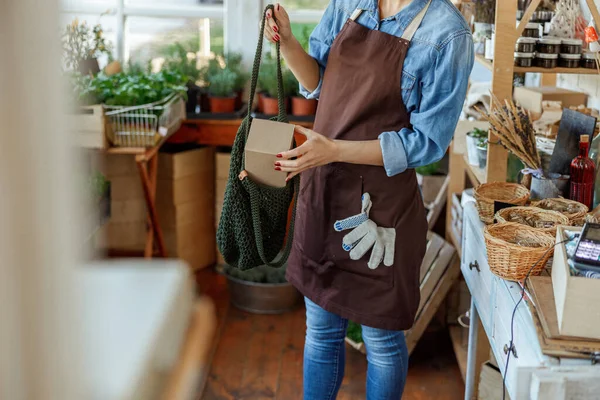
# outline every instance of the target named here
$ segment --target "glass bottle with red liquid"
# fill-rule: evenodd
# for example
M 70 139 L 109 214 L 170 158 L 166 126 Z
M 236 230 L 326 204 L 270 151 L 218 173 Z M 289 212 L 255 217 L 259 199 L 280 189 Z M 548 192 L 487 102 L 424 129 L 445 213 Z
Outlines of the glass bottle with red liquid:
M 592 209 L 593 197 L 593 192 L 595 177 L 595 164 L 593 160 L 588 157 L 589 145 L 589 135 L 580 135 L 579 155 L 572 160 L 570 167 L 570 194 L 569 198 L 584 204 L 590 209 Z

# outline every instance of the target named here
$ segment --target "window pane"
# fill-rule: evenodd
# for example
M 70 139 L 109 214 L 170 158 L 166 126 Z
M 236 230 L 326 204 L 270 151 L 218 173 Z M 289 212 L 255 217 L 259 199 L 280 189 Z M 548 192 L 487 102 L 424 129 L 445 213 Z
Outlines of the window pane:
M 211 52 L 216 53 L 222 52 L 224 48 L 224 39 L 223 24 L 221 20 L 173 18 L 163 18 L 131 17 L 127 20 L 125 43 L 126 57 L 134 63 L 139 64 L 145 64 L 149 61 L 158 62 L 166 56 L 172 53 L 173 45 L 178 42 L 184 46 L 188 51 L 197 53 L 201 56 L 208 56 Z
M 157 5 L 162 5 L 169 6 L 167 5 L 183 6 L 206 5 L 222 5 L 225 0 L 126 0 L 126 4 L 132 4 Z
M 330 0 L 282 0 L 280 3 L 285 7 L 291 9 L 320 10 L 324 10 L 327 6 Z
M 83 6 L 93 6 L 98 7 L 105 6 L 107 9 L 116 6 L 117 2 L 116 0 L 61 0 L 61 4 L 64 9 L 77 9 Z

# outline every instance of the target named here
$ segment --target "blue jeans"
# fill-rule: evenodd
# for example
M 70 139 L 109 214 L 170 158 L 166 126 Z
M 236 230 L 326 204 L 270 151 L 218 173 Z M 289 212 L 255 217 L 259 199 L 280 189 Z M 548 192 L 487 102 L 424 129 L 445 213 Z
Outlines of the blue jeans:
M 307 328 L 304 355 L 304 373 L 303 383 L 305 400 L 331 400 L 335 399 L 342 382 L 344 374 L 345 354 L 345 338 L 348 321 L 341 317 L 325 310 L 305 297 Z M 368 363 L 366 389 L 366 400 L 397 400 L 401 398 L 407 374 L 408 360 L 408 353 L 405 340 L 404 331 L 390 331 L 362 326 L 362 335 L 367 351 L 367 359 Z

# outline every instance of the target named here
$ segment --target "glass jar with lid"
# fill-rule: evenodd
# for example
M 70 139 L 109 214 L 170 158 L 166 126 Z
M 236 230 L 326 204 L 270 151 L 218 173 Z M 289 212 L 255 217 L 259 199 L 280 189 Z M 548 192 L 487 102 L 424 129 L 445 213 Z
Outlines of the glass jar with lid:
M 569 68 L 577 68 L 580 66 L 581 54 L 569 54 L 561 53 L 559 56 L 559 63 L 558 63 L 560 67 Z
M 525 53 L 531 53 L 535 52 L 536 48 L 537 39 L 536 38 L 528 37 L 521 37 L 517 39 L 516 46 L 516 52 Z
M 525 28 L 523 34 L 523 36 L 528 37 L 539 38 L 540 36 L 540 29 L 541 25 L 538 23 L 528 23 Z
M 553 54 L 537 53 L 536 56 L 536 64 L 538 67 L 545 68 L 556 68 L 558 65 L 558 54 Z
M 586 68 L 593 69 L 597 69 L 596 54 L 595 52 L 589 51 L 585 51 L 582 56 L 581 63 L 581 67 Z
M 514 65 L 518 67 L 532 67 L 533 65 L 534 56 L 535 54 L 531 52 L 532 53 L 522 52 L 515 52 L 514 55 Z
M 581 54 L 583 45 L 583 41 L 580 39 L 569 39 L 563 38 L 561 41 L 561 54 Z
M 561 51 L 561 47 L 562 41 L 560 38 L 550 37 L 542 37 L 537 42 L 537 52 L 545 54 L 556 54 L 558 55 Z

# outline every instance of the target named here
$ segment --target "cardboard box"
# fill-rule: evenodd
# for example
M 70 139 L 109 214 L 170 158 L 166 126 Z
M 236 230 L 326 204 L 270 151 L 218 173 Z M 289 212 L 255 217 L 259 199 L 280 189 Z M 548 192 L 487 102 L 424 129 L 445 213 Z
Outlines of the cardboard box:
M 245 149 L 245 167 L 251 180 L 261 184 L 274 187 L 285 187 L 287 174 L 281 171 L 274 170 L 274 164 L 277 159 L 276 155 L 291 148 L 294 134 L 294 125 L 267 120 L 254 119 L 251 125 L 248 140 Z
M 213 222 L 214 214 L 211 212 L 202 215 L 202 218 L 194 220 L 188 223 L 178 224 L 173 228 L 163 230 L 165 244 L 169 257 L 176 257 L 185 261 L 194 269 L 200 269 L 214 264 L 216 260 L 216 255 L 213 250 L 216 245 L 216 234 Z
M 214 172 L 215 156 L 214 148 L 210 147 L 205 147 L 196 149 L 174 153 L 159 153 L 157 177 L 159 179 L 166 179 L 175 180 L 193 175 L 196 175 L 206 171 Z
M 216 180 L 227 180 L 229 175 L 230 164 L 231 158 L 231 154 L 223 152 L 217 152 L 215 158 Z
M 584 93 L 556 87 L 516 87 L 513 94 L 514 100 L 524 108 L 532 113 L 535 119 L 539 118 L 543 112 L 542 101 L 560 101 L 563 108 L 568 108 L 572 106 L 586 105 L 588 96 Z
M 567 260 L 565 243 L 560 243 L 555 249 L 552 270 L 552 282 L 557 314 L 558 326 L 560 335 L 590 339 L 600 340 L 600 296 L 600 280 L 571 275 Z M 581 232 L 582 228 L 558 226 L 556 237 L 557 243 L 566 239 L 565 230 Z

